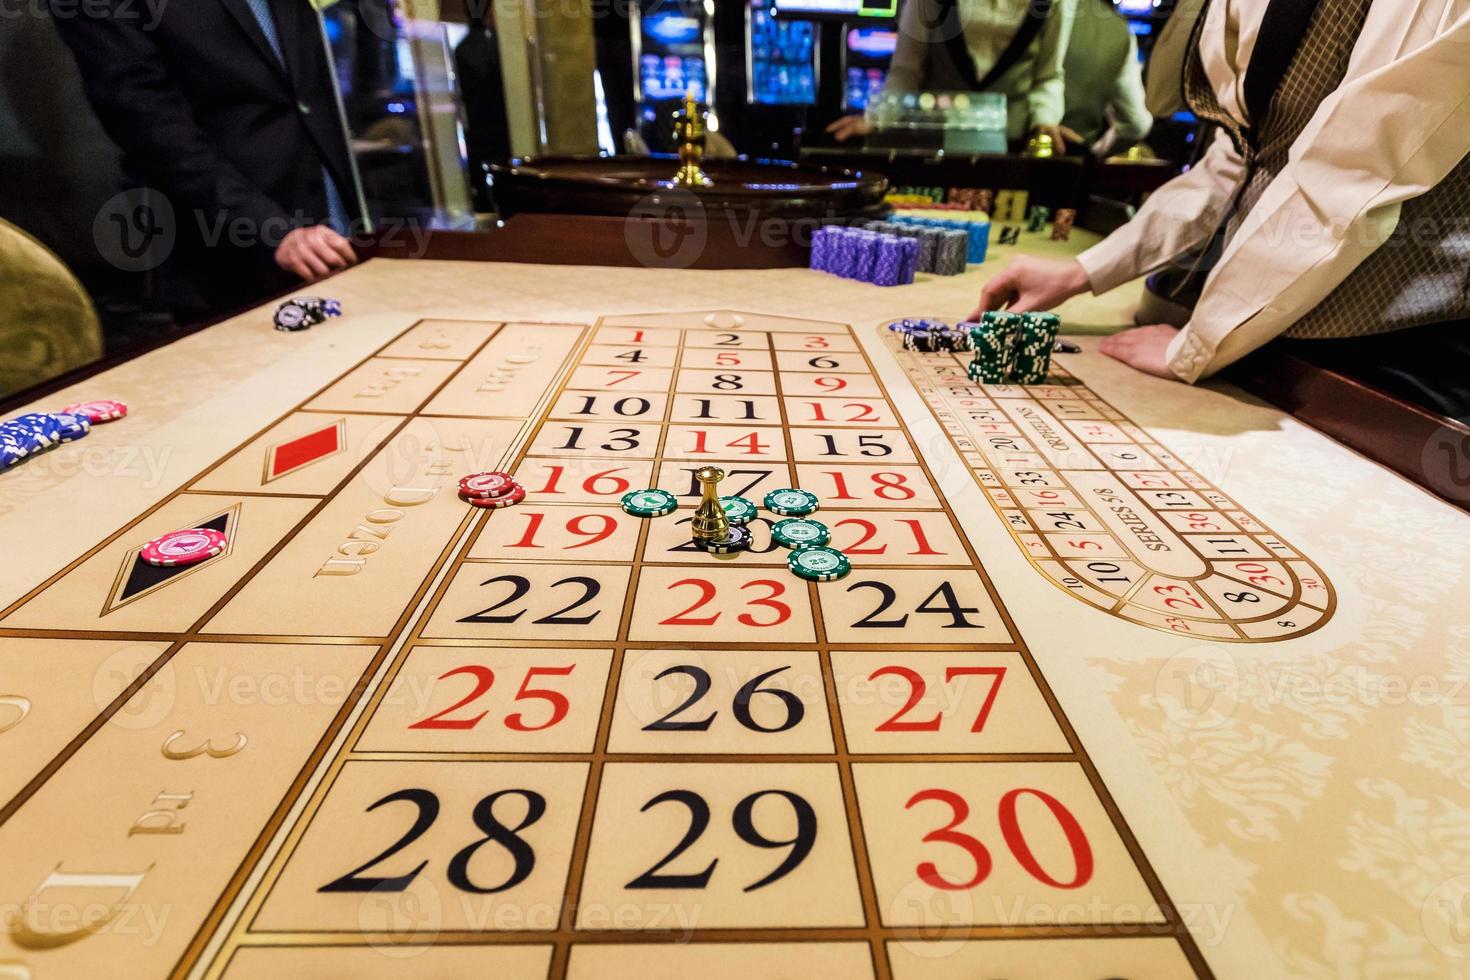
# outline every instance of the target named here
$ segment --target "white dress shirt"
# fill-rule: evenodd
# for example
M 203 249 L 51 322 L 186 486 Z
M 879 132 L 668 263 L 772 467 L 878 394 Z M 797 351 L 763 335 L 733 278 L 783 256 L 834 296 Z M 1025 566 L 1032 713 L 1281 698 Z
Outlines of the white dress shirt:
M 1188 323 L 1169 348 L 1169 368 L 1182 379 L 1194 383 L 1278 337 L 1325 298 L 1395 231 L 1403 202 L 1429 191 L 1470 153 L 1470 0 L 1376 0 L 1369 12 L 1341 87 L 1323 102 L 1291 150 L 1289 163 L 1266 189 L 1221 256 Z M 1219 134 L 1196 166 L 1154 193 L 1131 222 L 1079 257 L 1095 294 L 1116 287 L 1208 242 L 1246 175 L 1244 163 L 1226 135 Z M 1204 69 L 1222 107 L 1241 124 L 1250 124 L 1244 96 L 1244 77 L 1269 0 L 1213 0 L 1199 43 Z
M 1063 65 L 1073 21 L 1076 0 L 1057 0 L 1030 51 L 999 79 L 991 90 L 1008 96 L 1010 137 L 1019 138 L 1038 125 L 1058 126 L 1065 113 L 1065 81 Z M 1033 0 L 956 0 L 966 40 L 977 76 L 983 78 L 998 61 L 1030 10 Z M 900 12 L 898 39 L 885 87 L 893 91 L 917 91 L 924 85 L 926 62 L 944 42 L 930 37 L 923 24 L 936 22 L 938 5 L 932 0 L 907 0 Z

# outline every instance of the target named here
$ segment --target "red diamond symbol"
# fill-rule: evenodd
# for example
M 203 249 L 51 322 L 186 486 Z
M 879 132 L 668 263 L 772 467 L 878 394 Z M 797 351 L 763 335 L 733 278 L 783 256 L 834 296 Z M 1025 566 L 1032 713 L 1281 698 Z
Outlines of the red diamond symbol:
M 343 451 L 345 447 L 345 419 L 338 419 L 321 428 L 270 448 L 267 454 L 263 483 L 268 483 Z

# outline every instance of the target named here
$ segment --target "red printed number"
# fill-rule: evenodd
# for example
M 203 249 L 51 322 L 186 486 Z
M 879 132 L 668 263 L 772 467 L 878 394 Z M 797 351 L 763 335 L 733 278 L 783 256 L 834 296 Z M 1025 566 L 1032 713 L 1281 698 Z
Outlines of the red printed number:
M 617 521 L 612 515 L 587 513 L 571 517 L 565 524 L 566 531 L 573 537 L 585 539 L 579 542 L 562 545 L 561 550 L 572 550 L 597 544 L 611 536 L 617 528 Z M 507 547 L 517 548 L 539 549 L 545 546 L 534 543 L 547 515 L 543 512 L 525 512 L 523 516 L 528 519 L 528 526 L 520 539 Z
M 774 627 L 791 619 L 792 608 L 778 599 L 786 590 L 786 585 L 779 581 L 763 579 L 743 583 L 740 587 L 741 592 L 752 592 L 744 604 L 751 610 L 737 615 L 735 620 L 742 625 L 753 627 Z M 670 590 L 692 587 L 699 591 L 699 598 L 681 612 L 661 621 L 659 625 L 676 626 L 714 626 L 721 617 L 720 611 L 706 616 L 693 615 L 717 597 L 717 587 L 705 579 L 688 578 L 673 583 Z
M 942 721 L 942 712 L 936 712 L 932 718 L 921 720 L 901 720 L 920 704 L 926 694 L 927 686 L 922 675 L 908 667 L 891 665 L 876 669 L 867 679 L 874 681 L 883 676 L 895 676 L 903 678 L 909 685 L 910 691 L 907 701 L 899 711 L 874 729 L 878 732 L 938 732 Z M 948 667 L 945 673 L 945 683 L 951 682 L 954 678 L 964 676 L 982 676 L 991 678 L 990 686 L 977 715 L 970 728 L 971 733 L 981 732 L 992 709 L 1006 669 L 1002 667 Z
M 1002 836 L 1011 854 L 1026 872 L 1039 882 L 1060 889 L 1076 889 L 1090 881 L 1094 871 L 1093 855 L 1085 834 L 1077 820 L 1066 807 L 1049 794 L 1037 789 L 1019 788 L 1007 792 L 999 802 L 998 819 Z M 975 837 L 956 829 L 969 818 L 969 804 L 958 794 L 946 789 L 928 789 L 915 794 L 904 807 L 908 810 L 921 803 L 934 801 L 950 808 L 950 821 L 925 835 L 922 842 L 951 844 L 964 850 L 975 866 L 968 880 L 958 881 L 944 877 L 933 861 L 924 861 L 915 868 L 919 879 L 932 887 L 943 890 L 968 890 L 982 883 L 990 874 L 993 864 L 989 850 Z M 1074 868 L 1071 877 L 1063 881 L 1042 867 L 1029 845 L 1020 826 L 1019 803 L 1024 796 L 1034 797 L 1046 806 L 1065 836 L 1072 854 Z
M 517 712 L 506 717 L 503 723 L 509 729 L 522 732 L 540 731 L 554 726 L 564 719 L 570 710 L 570 704 L 564 693 L 548 688 L 533 687 L 532 683 L 539 677 L 571 675 L 575 665 L 529 668 L 514 698 L 516 702 L 542 702 L 549 706 L 549 715 L 538 721 L 528 720 L 528 714 L 533 718 L 544 713 L 539 709 L 534 712 Z M 491 668 L 481 665 L 466 665 L 447 671 L 437 679 L 443 681 L 459 676 L 474 677 L 474 685 L 469 694 L 449 707 L 409 726 L 409 730 L 445 730 L 462 731 L 475 729 L 489 714 L 488 709 L 470 717 L 449 717 L 473 704 L 490 691 L 495 681 L 495 675 Z

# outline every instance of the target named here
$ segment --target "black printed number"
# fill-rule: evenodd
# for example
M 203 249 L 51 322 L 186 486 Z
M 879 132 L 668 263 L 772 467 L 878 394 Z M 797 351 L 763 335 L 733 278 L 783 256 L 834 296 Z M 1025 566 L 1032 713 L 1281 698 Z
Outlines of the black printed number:
M 523 608 L 516 611 L 492 615 L 502 608 L 516 604 L 531 591 L 531 582 L 521 575 L 503 575 L 491 578 L 481 583 L 481 587 L 488 587 L 500 583 L 511 585 L 511 594 L 504 599 L 475 613 L 460 619 L 460 623 L 489 624 L 506 624 L 518 622 L 528 610 Z M 538 625 L 589 625 L 600 615 L 600 610 L 583 616 L 572 616 L 568 614 L 596 598 L 601 593 L 602 585 L 595 579 L 584 576 L 572 576 L 553 583 L 550 588 L 555 589 L 565 585 L 580 586 L 583 593 L 569 604 L 532 622 Z
M 485 835 L 464 847 L 451 858 L 447 867 L 447 878 L 455 888 L 474 894 L 495 894 L 512 888 L 526 880 L 534 869 L 536 856 L 532 847 L 518 835 L 543 817 L 546 809 L 545 797 L 531 790 L 507 789 L 482 798 L 472 811 L 473 824 Z M 394 877 L 374 877 L 363 874 L 409 847 L 432 827 L 440 812 L 440 801 L 433 792 L 423 789 L 405 789 L 382 798 L 366 809 L 370 813 L 391 803 L 408 802 L 417 808 L 417 816 L 406 834 L 382 853 L 345 875 L 320 887 L 321 893 L 403 892 L 429 865 L 427 858 L 405 875 Z M 490 843 L 498 844 L 511 856 L 514 866 L 508 877 L 498 884 L 482 885 L 470 880 L 469 865 L 482 847 Z M 495 814 L 496 803 L 504 797 L 521 797 L 526 803 L 526 816 L 514 826 L 506 826 Z
M 772 687 L 763 687 L 764 682 L 791 668 L 788 664 L 755 676 L 739 688 L 733 700 L 732 712 L 739 723 L 748 730 L 769 734 L 788 731 L 797 726 L 804 718 L 805 708 L 799 697 L 791 691 Z M 678 716 L 690 709 L 704 698 L 712 688 L 712 681 L 707 671 L 696 665 L 675 665 L 656 674 L 655 681 L 679 674 L 693 679 L 694 687 L 688 698 L 663 717 L 645 726 L 644 731 L 708 731 L 719 713 L 715 710 L 702 718 L 677 720 Z M 785 718 L 774 726 L 763 726 L 754 716 L 751 709 L 752 700 L 759 696 L 774 698 L 785 708 Z
M 941 629 L 982 629 L 982 624 L 970 621 L 966 615 L 979 613 L 979 608 L 963 606 L 950 582 L 944 582 L 913 609 L 914 613 L 949 617 L 949 621 L 940 625 Z M 872 581 L 859 581 L 845 589 L 849 593 L 859 590 L 873 590 L 879 594 L 879 604 L 873 610 L 853 624 L 854 628 L 900 629 L 907 627 L 909 612 L 893 618 L 879 619 L 897 603 L 897 592 L 892 586 L 884 582 Z
M 780 880 L 797 868 L 811 852 L 816 840 L 818 826 L 815 811 L 805 799 L 790 791 L 771 789 L 750 794 L 737 803 L 731 817 L 732 826 L 740 840 L 755 847 L 774 850 L 790 849 L 781 863 L 766 876 L 744 887 L 744 892 L 751 892 Z M 706 889 L 720 859 L 714 857 L 702 871 L 686 873 L 666 873 L 662 870 L 672 864 L 698 841 L 708 827 L 711 817 L 709 805 L 697 792 L 677 789 L 662 793 L 648 801 L 639 812 L 644 812 L 663 803 L 678 803 L 687 808 L 690 816 L 689 827 L 681 839 L 666 856 L 625 886 L 631 889 L 654 889 L 659 888 Z M 766 837 L 756 826 L 756 807 L 766 797 L 780 798 L 789 806 L 796 821 L 795 835 L 787 839 Z

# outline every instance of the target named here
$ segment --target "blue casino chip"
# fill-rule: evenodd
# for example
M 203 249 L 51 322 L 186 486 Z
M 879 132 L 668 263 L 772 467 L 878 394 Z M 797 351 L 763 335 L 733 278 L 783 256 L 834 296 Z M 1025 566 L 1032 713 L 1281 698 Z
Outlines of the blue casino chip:
M 0 443 L 20 452 L 22 458 L 45 449 L 49 445 L 39 438 L 31 426 L 18 420 L 10 420 L 0 424 Z
M 15 443 L 0 438 L 0 470 L 6 469 L 17 464 L 25 459 L 29 454 L 27 450 Z
M 62 439 L 63 427 L 57 418 L 47 413 L 30 413 L 13 419 L 10 424 L 27 428 L 33 435 L 42 449 L 58 444 Z
M 88 435 L 91 429 L 91 421 L 84 416 L 64 413 L 52 413 L 52 417 L 57 421 L 61 429 L 61 442 L 68 442 L 76 441 Z

